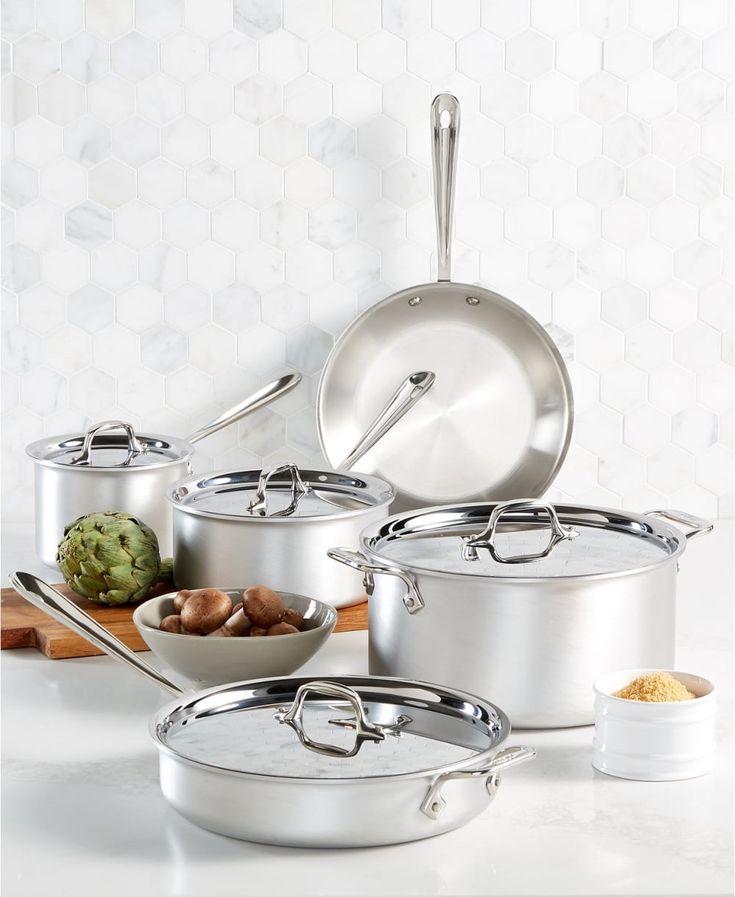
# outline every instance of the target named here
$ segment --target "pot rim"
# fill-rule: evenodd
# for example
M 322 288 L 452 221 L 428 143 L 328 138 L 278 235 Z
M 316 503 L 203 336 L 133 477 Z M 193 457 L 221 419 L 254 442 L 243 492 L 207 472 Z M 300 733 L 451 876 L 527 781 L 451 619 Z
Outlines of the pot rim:
M 393 515 L 379 522 L 367 526 L 361 533 L 359 539 L 360 547 L 369 559 L 398 568 L 412 574 L 451 580 L 512 584 L 579 582 L 589 580 L 593 581 L 626 577 L 654 570 L 678 560 L 686 548 L 688 540 L 682 530 L 643 513 L 639 514 L 600 506 L 557 503 L 562 507 L 573 507 L 586 512 L 619 515 L 624 514 L 631 521 L 650 525 L 654 522 L 661 532 L 676 542 L 676 550 L 657 561 L 640 566 L 619 570 L 570 574 L 555 576 L 505 576 L 493 574 L 435 570 L 391 557 L 372 547 L 369 541 L 377 535 L 377 529 L 387 527 L 405 518 L 406 514 L 429 514 L 433 512 L 446 512 L 448 508 L 460 509 L 499 504 L 500 502 L 471 502 L 452 505 L 438 505 Z
M 247 780 L 316 786 L 360 785 L 393 783 L 428 778 L 432 780 L 445 773 L 468 769 L 480 769 L 493 758 L 507 741 L 511 734 L 511 723 L 506 713 L 494 703 L 462 690 L 441 686 L 444 690 L 450 690 L 460 697 L 474 704 L 483 704 L 492 708 L 501 720 L 501 734 L 492 746 L 465 759 L 431 769 L 388 775 L 335 778 L 324 778 L 312 776 L 287 776 L 251 772 L 223 767 L 186 757 L 164 742 L 158 732 L 159 725 L 167 717 L 186 703 L 240 684 L 251 686 L 264 682 L 273 681 L 273 676 L 265 679 L 245 680 L 241 683 L 230 683 L 186 694 L 171 701 L 159 709 L 149 720 L 149 733 L 159 752 L 177 761 L 201 770 Z M 403 682 L 415 687 L 437 688 L 435 684 L 420 680 L 409 680 L 402 677 L 367 677 L 363 675 L 340 675 L 338 681 L 361 680 L 373 678 L 389 682 Z
M 352 509 L 341 509 L 338 513 L 316 514 L 305 516 L 273 516 L 237 515 L 213 512 L 186 504 L 176 495 L 180 489 L 203 479 L 210 479 L 242 473 L 254 474 L 261 473 L 256 469 L 241 470 L 224 469 L 198 474 L 188 475 L 166 488 L 165 498 L 175 511 L 180 511 L 194 517 L 248 524 L 284 524 L 294 526 L 297 522 L 303 525 L 328 521 L 339 521 L 358 518 L 367 514 L 387 508 L 395 497 L 395 490 L 389 482 L 381 478 L 370 475 L 364 475 L 350 471 L 331 470 L 318 472 L 354 478 L 358 477 L 368 486 L 380 491 L 385 496 L 375 503 Z M 257 486 L 257 478 L 253 486 Z

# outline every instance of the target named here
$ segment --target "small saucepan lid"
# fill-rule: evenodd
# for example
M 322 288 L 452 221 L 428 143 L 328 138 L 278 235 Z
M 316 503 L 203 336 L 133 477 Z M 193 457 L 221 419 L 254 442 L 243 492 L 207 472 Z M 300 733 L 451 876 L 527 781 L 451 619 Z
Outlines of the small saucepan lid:
M 269 470 L 223 471 L 200 477 L 189 477 L 174 485 L 167 493 L 167 498 L 174 506 L 188 513 L 208 517 L 243 520 L 290 520 L 345 516 L 388 505 L 393 497 L 393 489 L 385 480 L 344 472 L 300 469 L 296 464 L 285 464 Z

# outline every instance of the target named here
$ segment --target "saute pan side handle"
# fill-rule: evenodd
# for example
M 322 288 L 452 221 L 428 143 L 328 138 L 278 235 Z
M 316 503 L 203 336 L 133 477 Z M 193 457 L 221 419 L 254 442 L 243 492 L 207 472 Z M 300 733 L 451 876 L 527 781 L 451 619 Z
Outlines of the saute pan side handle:
M 685 534 L 686 539 L 689 540 L 708 533 L 712 531 L 714 527 L 713 523 L 704 519 L 679 510 L 665 509 L 653 510 L 645 512 L 643 516 L 653 516 L 672 521 L 677 524 L 689 527 Z
M 425 608 L 425 603 L 422 597 L 416 581 L 412 574 L 397 567 L 374 563 L 369 560 L 362 552 L 345 548 L 332 548 L 327 550 L 327 554 L 330 558 L 365 574 L 365 587 L 368 594 L 372 594 L 374 584 L 373 575 L 380 574 L 394 576 L 400 579 L 406 587 L 406 592 L 403 598 L 403 602 L 409 614 L 414 614 Z
M 451 251 L 457 159 L 457 148 L 460 119 L 460 108 L 458 100 L 452 94 L 439 94 L 434 98 L 431 108 L 431 125 L 432 167 L 437 238 L 437 278 L 439 282 L 447 282 L 451 280 Z
M 441 792 L 443 786 L 447 781 L 459 779 L 484 778 L 487 791 L 492 799 L 500 783 L 499 772 L 511 766 L 533 759 L 536 755 L 536 751 L 532 748 L 524 746 L 506 748 L 498 753 L 487 766 L 477 769 L 460 770 L 440 774 L 432 783 L 420 807 L 421 811 L 431 819 L 437 819 L 446 806 L 446 801 Z

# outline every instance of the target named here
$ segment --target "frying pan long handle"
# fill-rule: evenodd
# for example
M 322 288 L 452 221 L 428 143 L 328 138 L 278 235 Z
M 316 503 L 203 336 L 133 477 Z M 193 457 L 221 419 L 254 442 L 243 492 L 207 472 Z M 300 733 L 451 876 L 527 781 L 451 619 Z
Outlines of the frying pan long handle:
M 451 249 L 453 225 L 455 187 L 457 163 L 457 149 L 460 120 L 460 108 L 458 99 L 450 94 L 439 94 L 433 100 L 431 110 L 432 167 L 437 238 L 437 265 L 439 282 L 447 282 L 451 280 Z
M 187 437 L 186 441 L 194 443 L 232 424 L 261 407 L 284 395 L 298 385 L 302 378 L 300 374 L 288 374 L 270 383 L 208 423 L 192 434 Z
M 105 653 L 133 668 L 148 679 L 174 696 L 179 696 L 184 692 L 179 687 L 150 665 L 102 626 L 69 598 L 42 580 L 32 574 L 24 572 L 14 572 L 9 578 L 15 590 L 35 606 L 97 646 Z

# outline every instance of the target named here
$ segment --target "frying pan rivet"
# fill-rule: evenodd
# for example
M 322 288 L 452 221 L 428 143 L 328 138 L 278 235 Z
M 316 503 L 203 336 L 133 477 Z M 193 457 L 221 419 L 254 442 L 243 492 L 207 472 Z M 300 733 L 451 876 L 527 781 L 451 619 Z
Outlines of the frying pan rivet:
M 473 296 L 467 296 L 466 299 L 466 303 L 471 306 L 476 306 L 480 304 L 480 300 L 477 297 Z
M 408 304 L 410 307 L 414 307 L 418 305 L 422 302 L 422 298 L 419 296 L 413 296 L 408 300 Z

